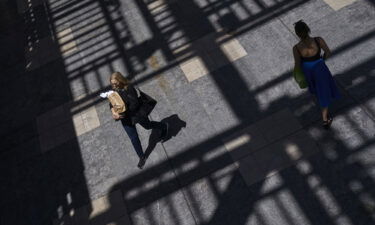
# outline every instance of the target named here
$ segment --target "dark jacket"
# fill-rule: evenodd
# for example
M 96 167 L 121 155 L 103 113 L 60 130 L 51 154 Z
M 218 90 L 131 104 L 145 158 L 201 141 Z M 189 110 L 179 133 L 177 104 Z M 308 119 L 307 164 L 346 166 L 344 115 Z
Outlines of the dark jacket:
M 121 120 L 121 122 L 126 125 L 133 125 L 139 121 L 140 114 L 139 116 L 138 113 L 140 107 L 140 103 L 137 92 L 133 86 L 129 85 L 127 89 L 128 90 L 123 89 L 117 90 L 113 90 L 118 92 L 124 102 L 126 106 L 126 112 L 119 114 L 124 117 Z M 110 104 L 109 102 L 110 108 L 112 108 L 111 102 Z

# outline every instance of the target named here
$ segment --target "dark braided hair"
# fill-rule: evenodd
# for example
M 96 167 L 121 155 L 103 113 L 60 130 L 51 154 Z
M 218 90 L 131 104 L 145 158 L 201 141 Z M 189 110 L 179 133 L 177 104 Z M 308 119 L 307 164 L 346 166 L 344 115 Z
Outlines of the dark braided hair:
M 304 20 L 300 20 L 298 21 L 294 24 L 295 32 L 299 38 L 303 39 L 307 38 L 310 33 L 310 29 L 305 22 L 302 21 Z

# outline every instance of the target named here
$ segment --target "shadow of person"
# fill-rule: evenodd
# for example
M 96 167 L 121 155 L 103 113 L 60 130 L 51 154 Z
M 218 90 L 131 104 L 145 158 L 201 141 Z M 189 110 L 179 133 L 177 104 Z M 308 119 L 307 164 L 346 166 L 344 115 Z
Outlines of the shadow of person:
M 169 127 L 167 136 L 163 138 L 161 138 L 160 134 L 161 134 L 159 130 L 152 130 L 152 131 L 149 138 L 149 142 L 147 147 L 145 151 L 145 156 L 148 157 L 154 149 L 157 143 L 163 141 L 161 142 L 165 142 L 169 140 L 173 137 L 177 136 L 177 135 L 180 131 L 182 128 L 186 127 L 186 122 L 180 119 L 177 114 L 174 114 L 160 121 L 163 122 L 168 123 Z

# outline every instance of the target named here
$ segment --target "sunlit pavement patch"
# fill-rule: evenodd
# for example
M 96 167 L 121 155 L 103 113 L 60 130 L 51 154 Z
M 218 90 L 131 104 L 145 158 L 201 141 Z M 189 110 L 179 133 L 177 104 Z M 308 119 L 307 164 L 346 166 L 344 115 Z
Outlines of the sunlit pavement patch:
M 188 81 L 191 82 L 202 77 L 219 68 L 237 60 L 247 55 L 247 53 L 238 40 L 234 38 L 229 35 L 224 35 L 218 38 L 215 37 L 215 34 L 209 34 L 193 43 L 181 46 L 174 51 L 177 59 L 182 61 L 180 64 L 180 68 L 184 73 Z M 189 58 L 189 51 L 193 51 L 192 46 L 196 52 L 197 50 L 198 55 L 191 58 Z M 189 59 L 183 59 L 185 55 Z
M 332 9 L 336 11 L 342 8 L 352 4 L 353 3 L 357 1 L 358 0 L 324 0 L 324 2 L 326 2 Z
M 68 55 L 74 52 L 78 49 L 76 45 L 76 41 L 74 39 L 73 33 L 71 28 L 67 28 L 57 33 L 58 43 L 59 41 L 60 46 L 60 50 L 63 56 Z

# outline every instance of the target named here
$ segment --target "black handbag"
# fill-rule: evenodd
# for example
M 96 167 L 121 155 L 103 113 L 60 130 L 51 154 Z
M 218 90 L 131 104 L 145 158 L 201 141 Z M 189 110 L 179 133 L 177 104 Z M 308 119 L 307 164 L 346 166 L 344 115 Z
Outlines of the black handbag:
M 139 115 L 144 116 L 148 116 L 152 111 L 155 107 L 157 103 L 157 101 L 148 95 L 137 88 L 138 92 L 139 90 L 139 95 L 138 100 L 139 98 L 140 107 L 138 111 Z

